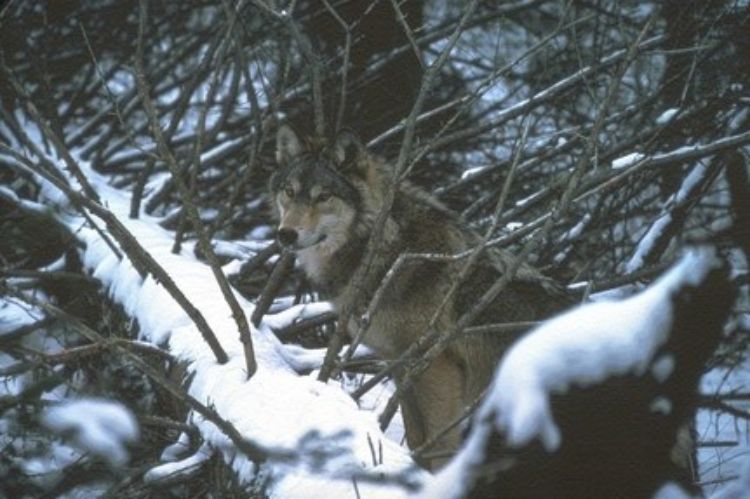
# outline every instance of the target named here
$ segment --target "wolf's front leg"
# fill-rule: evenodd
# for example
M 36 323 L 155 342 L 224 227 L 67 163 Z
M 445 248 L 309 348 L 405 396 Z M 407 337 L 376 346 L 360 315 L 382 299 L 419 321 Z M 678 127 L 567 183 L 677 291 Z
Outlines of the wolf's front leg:
M 463 407 L 462 380 L 463 373 L 457 362 L 447 354 L 443 354 L 435 360 L 415 382 L 412 388 L 402 395 L 401 402 L 407 441 L 410 448 L 416 448 L 445 430 L 447 426 L 460 416 Z M 460 443 L 460 428 L 453 428 L 439 439 L 426 453 L 426 457 L 421 460 L 420 464 L 431 470 L 435 470 L 447 462 Z

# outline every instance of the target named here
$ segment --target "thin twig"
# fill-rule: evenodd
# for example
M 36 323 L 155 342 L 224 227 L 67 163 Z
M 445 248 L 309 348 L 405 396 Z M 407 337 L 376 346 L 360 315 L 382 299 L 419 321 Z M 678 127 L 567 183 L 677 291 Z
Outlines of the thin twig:
M 396 14 L 397 21 L 401 26 L 419 64 L 424 68 L 424 64 L 421 53 L 413 32 L 404 15 L 397 0 L 390 0 L 392 6 Z
M 345 113 L 349 67 L 351 51 L 352 37 L 352 29 L 331 5 L 328 0 L 322 0 L 324 6 L 340 26 L 344 32 L 345 36 L 344 52 L 341 73 L 340 95 L 335 124 L 334 134 L 341 130 Z

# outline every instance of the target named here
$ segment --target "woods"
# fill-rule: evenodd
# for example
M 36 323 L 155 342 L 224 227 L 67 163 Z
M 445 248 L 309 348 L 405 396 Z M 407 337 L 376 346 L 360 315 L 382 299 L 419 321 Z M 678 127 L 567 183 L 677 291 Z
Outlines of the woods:
M 701 328 L 679 300 L 684 290 L 662 300 L 692 335 L 667 328 L 690 345 L 704 345 L 692 363 L 691 388 L 703 372 L 697 396 L 683 407 L 694 424 L 691 486 L 709 496 L 739 480 L 747 449 L 748 259 L 750 255 L 750 92 L 750 5 L 740 0 L 637 2 L 542 0 L 475 1 L 377 0 L 266 0 L 159 2 L 9 0 L 0 10 L 0 488 L 6 496 L 171 497 L 389 497 L 433 491 L 440 481 L 414 463 L 454 456 L 436 451 L 434 438 L 408 448 L 399 402 L 410 384 L 457 342 L 492 334 L 509 346 L 543 318 L 496 321 L 491 309 L 517 282 L 542 282 L 571 305 L 631 297 L 678 264 L 687 247 L 711 245 L 726 265 L 727 286 L 716 276 L 703 309 L 715 307 L 716 322 Z M 277 134 L 282 124 L 291 125 L 313 150 L 330 150 L 348 132 L 392 170 L 382 201 L 359 251 L 364 263 L 349 274 L 352 300 L 334 308 L 294 255 L 276 241 L 278 203 L 268 190 L 277 165 Z M 430 322 L 417 341 L 393 355 L 378 355 L 367 346 L 374 319 L 392 297 L 389 287 L 419 265 L 454 268 L 451 294 L 462 284 L 476 291 L 461 303 L 469 313 L 447 329 Z M 401 251 L 369 288 L 368 265 L 389 251 L 388 227 L 402 190 L 476 235 L 468 248 L 458 252 L 438 249 Z M 473 412 L 483 401 L 468 402 L 452 428 L 467 436 Z M 588 400 L 566 385 L 562 401 Z M 718 343 L 694 341 L 710 328 Z M 99 437 L 84 420 L 105 428 Z

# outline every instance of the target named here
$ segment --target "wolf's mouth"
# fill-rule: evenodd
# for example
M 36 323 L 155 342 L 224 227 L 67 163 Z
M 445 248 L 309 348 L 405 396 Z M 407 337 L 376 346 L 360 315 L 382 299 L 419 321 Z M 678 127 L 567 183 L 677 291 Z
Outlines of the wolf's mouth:
M 306 244 L 301 244 L 297 243 L 287 246 L 290 249 L 297 251 L 306 249 L 317 245 L 324 241 L 327 238 L 327 234 L 321 234 L 317 239 L 310 243 Z
M 327 237 L 327 235 L 325 234 L 321 234 L 314 243 L 313 243 L 306 246 L 304 247 L 307 248 L 317 245 L 324 241 Z

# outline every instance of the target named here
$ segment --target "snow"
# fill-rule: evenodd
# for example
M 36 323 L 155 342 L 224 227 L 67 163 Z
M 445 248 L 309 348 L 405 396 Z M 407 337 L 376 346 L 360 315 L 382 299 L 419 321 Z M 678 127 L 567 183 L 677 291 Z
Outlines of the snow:
M 679 111 L 679 108 L 670 108 L 666 110 L 660 115 L 656 119 L 656 124 L 660 125 L 664 125 L 672 121 L 676 115 Z
M 9 334 L 22 327 L 36 323 L 44 318 L 43 312 L 23 301 L 7 297 L 0 297 L 0 339 L 5 340 L 3 347 L 10 346 L 7 342 Z M 33 332 L 25 334 L 18 340 L 22 349 L 52 353 L 59 352 L 62 348 L 57 339 L 40 329 Z M 0 399 L 7 396 L 13 397 L 19 395 L 28 387 L 34 384 L 36 380 L 33 373 L 31 371 L 16 375 L 0 376 Z M 14 440 L 11 432 L 7 432 L 7 420 L 0 418 L 0 449 L 4 447 Z M 15 356 L 0 349 L 0 369 L 6 369 L 18 364 L 19 360 Z M 41 300 L 44 296 L 44 292 L 35 290 L 35 296 Z M 42 397 L 49 398 L 53 396 L 53 392 L 47 392 Z M 17 279 L 8 279 L 9 284 Z M 12 352 L 11 348 L 8 352 Z
M 568 231 L 561 237 L 561 241 L 569 241 L 575 239 L 580 236 L 583 231 L 590 222 L 592 218 L 590 213 L 586 213 L 577 224 Z
M 24 473 L 31 478 L 33 483 L 42 487 L 47 487 L 59 481 L 63 474 L 62 469 L 82 459 L 82 453 L 68 446 L 58 442 L 53 442 L 43 454 L 33 458 L 24 460 L 20 462 L 20 466 Z M 20 445 L 28 444 L 28 442 Z
M 613 160 L 611 165 L 612 169 L 620 169 L 632 166 L 645 158 L 644 154 L 635 152 L 637 153 L 631 153 Z
M 136 420 L 132 413 L 121 404 L 110 401 L 94 399 L 81 399 L 73 401 L 66 401 L 45 410 L 41 419 L 45 426 L 55 432 L 64 436 L 70 436 L 77 445 L 82 449 L 102 457 L 112 466 L 122 466 L 128 461 L 128 455 L 125 445 L 134 442 L 138 439 L 139 432 Z
M 315 303 L 300 304 L 291 306 L 276 314 L 269 315 L 264 318 L 264 325 L 274 330 L 278 330 L 293 324 L 298 321 L 318 316 L 324 313 L 335 311 L 333 307 L 329 302 L 313 302 Z
M 309 372 L 318 369 L 322 366 L 325 357 L 326 349 L 308 349 L 298 345 L 290 344 L 281 346 L 280 352 L 284 358 L 295 371 L 300 373 Z
M 200 162 L 204 164 L 216 161 L 224 158 L 231 152 L 248 142 L 247 137 L 240 137 L 222 143 L 215 147 L 201 154 L 200 158 Z
M 119 151 L 111 155 L 108 161 L 111 164 L 121 164 L 135 161 L 155 152 L 157 147 L 153 144 L 144 144 L 134 148 L 130 148 Z M 195 134 L 194 130 L 176 135 L 172 140 L 172 144 L 183 143 L 192 139 Z M 105 151 L 105 156 L 109 155 L 111 151 Z
M 272 327 L 282 327 L 297 319 L 331 310 L 328 304 L 308 304 L 277 314 L 268 314 L 259 328 L 251 329 L 259 371 L 246 381 L 245 360 L 236 325 L 209 268 L 186 251 L 181 256 L 170 253 L 174 235 L 157 225 L 160 219 L 145 215 L 136 220 L 128 218 L 129 196 L 107 185 L 105 180 L 80 160 L 81 166 L 106 205 L 160 264 L 206 319 L 230 358 L 225 365 L 218 364 L 195 326 L 162 286 L 151 277 L 142 279 L 127 259 L 118 260 L 97 233 L 72 216 L 66 221 L 85 244 L 82 256 L 83 265 L 103 283 L 111 297 L 122 305 L 126 313 L 138 321 L 142 340 L 166 347 L 177 359 L 186 363 L 192 379 L 188 389 L 190 395 L 213 408 L 245 437 L 268 448 L 295 450 L 301 441 L 317 431 L 321 446 L 338 435 L 350 435 L 338 441 L 341 455 L 321 472 L 311 473 L 303 467 L 304 459 L 296 466 L 271 460 L 261 468 L 272 477 L 271 497 L 309 497 L 312 490 L 317 497 L 355 497 L 350 477 L 354 473 L 402 473 L 408 470 L 417 481 L 427 473 L 415 469 L 407 449 L 383 436 L 374 413 L 362 410 L 336 383 L 325 384 L 296 373 L 299 357 L 289 356 L 289 351 L 273 334 Z M 251 481 L 258 470 L 213 424 L 196 417 L 193 422 L 203 437 L 233 468 L 242 482 Z M 363 497 L 398 497 L 404 490 L 360 481 L 357 488 Z M 383 463 L 373 466 L 369 441 L 383 450 Z M 248 318 L 252 313 L 253 305 L 235 294 Z
M 659 358 L 653 363 L 651 372 L 653 376 L 658 382 L 663 383 L 667 380 L 674 370 L 675 365 L 675 361 L 673 356 L 669 354 L 665 354 Z
M 166 447 L 161 453 L 160 460 L 164 462 L 169 462 L 176 461 L 190 450 L 190 439 L 188 433 L 181 433 L 176 442 Z
M 484 445 L 490 435 L 491 425 L 484 421 L 475 427 L 457 455 L 424 486 L 420 493 L 416 495 L 416 499 L 432 499 L 436 498 L 447 499 L 458 499 L 465 496 L 465 489 L 470 479 L 467 475 L 468 470 L 482 463 Z M 479 418 L 475 417 L 475 421 L 479 421 Z
M 195 453 L 181 460 L 169 462 L 155 467 L 149 470 L 143 477 L 144 483 L 152 485 L 164 481 L 177 478 L 182 475 L 190 475 L 199 469 L 202 464 L 209 460 L 212 455 L 212 451 L 207 444 L 203 444 Z
M 728 126 L 729 131 L 733 133 L 742 130 L 750 114 L 747 107 L 745 107 L 735 114 L 730 120 Z
M 704 163 L 698 163 L 690 172 L 681 185 L 679 190 L 674 196 L 674 202 L 683 202 L 704 178 L 708 172 L 708 170 Z
M 106 482 L 96 482 L 92 483 L 79 485 L 59 496 L 58 499 L 88 499 L 98 497 L 105 497 L 110 488 L 110 484 Z
M 486 166 L 478 166 L 480 167 L 475 167 L 464 170 L 461 175 L 461 180 L 471 177 L 477 174 L 486 169 Z
M 528 196 L 517 201 L 516 200 L 515 206 L 517 207 L 521 207 L 527 204 L 534 199 L 539 196 L 539 192 L 536 192 Z
M 24 209 L 35 212 L 39 214 L 44 215 L 49 213 L 49 208 L 41 204 L 35 202 L 20 198 L 16 194 L 13 190 L 5 186 L 0 186 L 0 198 L 5 199 L 24 208 Z
M 677 484 L 673 482 L 668 482 L 661 487 L 654 495 L 652 499 L 692 499 L 692 496 L 689 494 L 681 487 Z
M 665 230 L 669 227 L 672 222 L 672 216 L 670 210 L 674 206 L 685 202 L 699 184 L 705 177 L 708 172 L 707 168 L 703 163 L 699 163 L 690 172 L 682 183 L 678 192 L 671 196 L 665 204 L 662 213 L 648 229 L 646 233 L 639 242 L 632 256 L 625 266 L 625 272 L 630 273 L 635 272 L 643 267 L 647 256 L 651 253 L 652 249 Z
M 244 260 L 248 259 L 271 244 L 273 241 L 232 241 L 216 240 L 211 241 L 214 252 L 218 255 Z
M 633 273 L 640 269 L 644 266 L 646 257 L 652 250 L 656 242 L 665 230 L 672 222 L 672 218 L 671 213 L 667 212 L 657 218 L 657 219 L 649 228 L 645 235 L 639 242 L 632 256 L 625 266 L 625 273 Z
M 727 485 L 715 494 L 711 496 L 711 499 L 750 499 L 750 458 L 744 457 L 745 461 L 739 476 L 737 480 Z
M 592 218 L 590 213 L 586 213 L 576 224 L 560 237 L 557 245 L 564 247 L 565 249 L 559 252 L 554 256 L 553 261 L 558 264 L 562 263 L 569 253 L 574 247 L 570 244 L 564 244 L 578 238 L 588 226 L 592 219 Z
M 653 413 L 667 415 L 671 413 L 673 408 L 673 405 L 671 400 L 665 397 L 657 396 L 651 402 L 649 406 L 649 410 Z
M 743 476 L 743 463 L 746 463 L 750 454 L 750 423 L 727 413 L 708 409 L 698 410 L 696 421 L 696 429 L 700 442 L 736 442 L 736 445 L 722 446 L 699 446 L 697 454 L 698 467 L 702 481 L 711 484 L 703 488 L 707 495 L 723 490 L 721 484 L 738 476 Z M 701 379 L 700 392 L 707 396 L 729 396 L 734 393 L 746 393 L 750 376 L 750 361 L 746 360 L 736 366 L 715 368 Z M 728 400 L 724 402 L 741 411 L 749 411 L 750 401 L 740 399 L 736 400 Z
M 5 297 L 0 297 L 0 336 L 15 330 L 26 325 L 28 325 L 43 319 L 43 314 L 38 310 L 21 301 Z
M 263 239 L 268 238 L 274 233 L 274 229 L 267 225 L 261 225 L 252 229 L 248 235 L 249 238 L 254 239 Z

